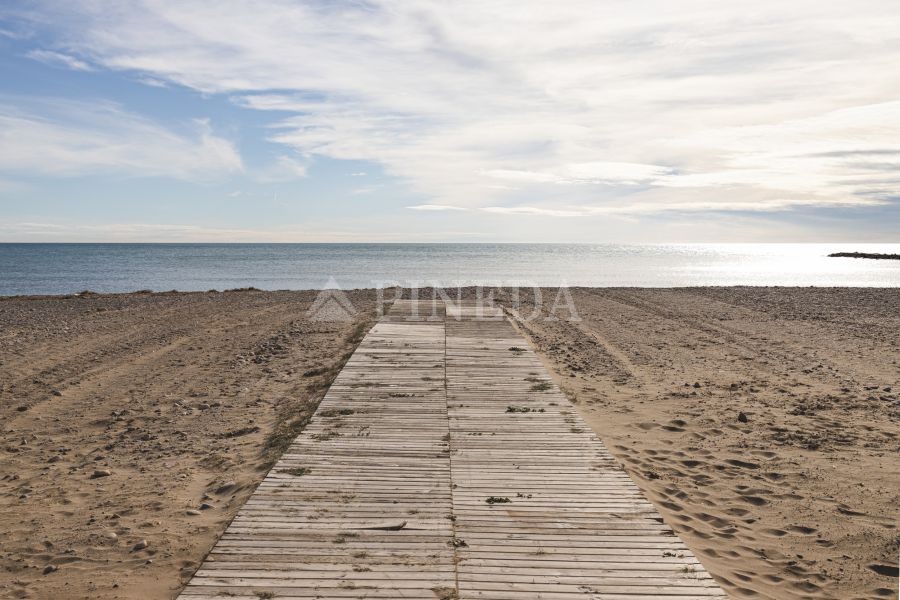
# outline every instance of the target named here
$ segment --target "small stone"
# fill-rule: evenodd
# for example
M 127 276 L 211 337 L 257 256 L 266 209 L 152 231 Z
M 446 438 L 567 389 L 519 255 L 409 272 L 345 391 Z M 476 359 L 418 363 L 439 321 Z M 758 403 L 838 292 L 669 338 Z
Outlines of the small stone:
M 149 543 L 145 540 L 143 539 L 138 542 L 132 547 L 132 551 L 137 551 L 142 550 L 148 547 Z
M 22 405 L 20 406 L 19 406 L 15 409 L 19 412 L 24 412 L 28 410 L 28 406 Z
M 96 469 L 91 476 L 91 479 L 93 479 L 111 476 L 111 471 L 107 469 Z
M 208 510 L 213 508 L 215 507 L 211 504 L 204 502 L 199 507 L 200 510 Z
M 186 514 L 190 516 L 196 516 L 201 514 L 199 510 L 194 509 L 190 509 L 186 511 Z
M 102 535 L 107 539 L 113 541 L 114 541 L 118 540 L 118 536 L 115 532 L 111 531 L 107 531 Z
M 58 567 L 54 565 L 47 565 L 43 570 L 43 574 L 49 574 L 54 572 L 58 570 Z
M 693 388 L 701 388 L 701 384 L 698 382 L 696 382 L 693 384 Z
M 749 419 L 748 419 L 747 415 L 743 412 L 739 412 L 739 414 L 737 418 L 739 422 L 743 423 L 747 423 Z
M 58 397 L 62 396 L 62 392 L 56 389 L 53 389 L 51 392 L 52 395 Z
M 211 406 L 207 403 L 202 403 L 204 404 L 200 404 L 198 407 L 199 410 L 207 410 L 211 408 Z
M 55 455 L 53 456 L 52 456 L 48 459 L 48 463 L 55 463 L 62 459 L 60 455 Z

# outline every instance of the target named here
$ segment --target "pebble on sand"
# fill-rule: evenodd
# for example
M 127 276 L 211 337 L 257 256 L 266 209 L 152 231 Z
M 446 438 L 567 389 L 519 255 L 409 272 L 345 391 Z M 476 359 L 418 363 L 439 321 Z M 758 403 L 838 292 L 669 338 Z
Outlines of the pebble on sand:
M 142 550 L 148 547 L 148 542 L 144 539 L 143 539 L 138 542 L 132 547 L 132 551 L 137 551 Z
M 107 469 L 96 469 L 91 476 L 91 479 L 93 479 L 111 476 L 111 471 Z
M 47 565 L 43 570 L 43 574 L 49 574 L 54 572 L 58 570 L 58 567 L 55 565 Z

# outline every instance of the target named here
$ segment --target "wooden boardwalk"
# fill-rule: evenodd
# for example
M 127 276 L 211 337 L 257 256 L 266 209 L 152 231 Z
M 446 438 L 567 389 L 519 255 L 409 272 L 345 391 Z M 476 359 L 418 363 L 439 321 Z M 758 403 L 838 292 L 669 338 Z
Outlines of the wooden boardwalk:
M 183 592 L 181 599 L 338 598 L 624 600 L 725 598 L 722 591 L 641 493 L 551 381 L 542 364 L 499 310 L 399 300 L 368 334 L 331 387 L 313 419 L 247 502 Z

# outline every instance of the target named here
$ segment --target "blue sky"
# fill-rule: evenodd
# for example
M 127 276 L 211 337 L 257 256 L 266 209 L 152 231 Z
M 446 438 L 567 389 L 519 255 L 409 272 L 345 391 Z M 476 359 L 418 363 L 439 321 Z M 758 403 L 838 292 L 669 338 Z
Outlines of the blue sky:
M 826 2 L 760 0 L 748 8 L 712 1 L 422 2 L 414 0 L 347 2 L 149 0 L 125 2 L 87 0 L 75 3 L 24 1 L 0 6 L 0 241 L 577 241 L 581 242 L 900 241 L 900 14 L 894 1 Z

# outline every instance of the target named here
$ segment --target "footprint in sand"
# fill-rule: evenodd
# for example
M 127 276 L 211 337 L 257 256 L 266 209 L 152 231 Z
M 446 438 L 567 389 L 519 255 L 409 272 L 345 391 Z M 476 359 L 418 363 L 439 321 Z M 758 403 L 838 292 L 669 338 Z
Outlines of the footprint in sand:
M 751 512 L 747 509 L 735 507 L 731 508 L 725 509 L 724 513 L 734 516 L 738 516 L 738 517 L 746 515 Z
M 796 534 L 805 535 L 811 535 L 816 533 L 817 529 L 810 527 L 798 525 L 792 525 L 787 527 L 788 531 Z
M 732 466 L 749 469 L 758 469 L 760 464 L 748 462 L 736 459 L 729 459 L 724 462 Z
M 755 506 L 762 506 L 768 504 L 767 500 L 758 496 L 741 496 L 740 499 L 746 502 Z
M 762 531 L 760 532 L 767 536 L 779 538 L 788 535 L 788 532 L 781 529 L 769 528 L 760 530 Z

